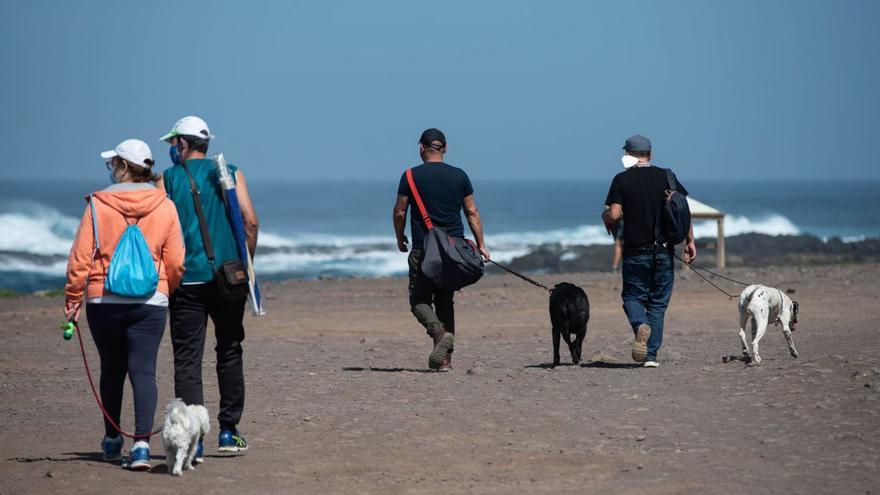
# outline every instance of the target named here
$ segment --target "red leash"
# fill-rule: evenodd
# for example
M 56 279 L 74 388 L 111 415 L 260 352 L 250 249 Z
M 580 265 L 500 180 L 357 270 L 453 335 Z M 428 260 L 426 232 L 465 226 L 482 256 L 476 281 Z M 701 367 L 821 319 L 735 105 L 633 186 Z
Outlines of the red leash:
M 137 440 L 146 440 L 162 431 L 162 427 L 146 435 L 134 435 L 124 432 L 113 420 L 105 408 L 100 399 L 91 374 L 84 348 L 84 344 L 78 324 L 78 322 L 74 322 L 75 332 L 77 334 L 84 366 L 89 383 L 95 399 L 105 418 L 113 427 L 115 430 L 125 437 L 131 438 Z

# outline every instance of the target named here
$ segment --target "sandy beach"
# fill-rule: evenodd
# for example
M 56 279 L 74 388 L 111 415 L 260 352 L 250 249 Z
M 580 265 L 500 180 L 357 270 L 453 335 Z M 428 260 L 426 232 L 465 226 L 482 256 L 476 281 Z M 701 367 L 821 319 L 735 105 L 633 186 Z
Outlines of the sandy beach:
M 796 267 L 735 268 L 725 272 L 737 278 L 793 290 L 802 312 L 795 338 L 801 358 L 791 359 L 779 328 L 771 327 L 762 343 L 763 365 L 750 367 L 726 357 L 739 355 L 736 305 L 691 274 L 678 272 L 658 370 L 634 368 L 629 359 L 630 335 L 619 302 L 620 275 L 593 273 L 538 276 L 544 282 L 574 281 L 588 292 L 592 311 L 582 365 L 550 368 L 551 340 L 546 293 L 510 276 L 492 275 L 456 296 L 458 334 L 452 372 L 427 372 L 430 342 L 409 312 L 404 279 L 291 281 L 266 284 L 268 317 L 246 317 L 247 404 L 241 428 L 253 446 L 244 456 L 230 457 L 215 454 L 216 436 L 206 439 L 207 463 L 177 479 L 167 475 L 159 439 L 153 439 L 154 468 L 151 473 L 132 473 L 100 460 L 101 417 L 87 384 L 76 341 L 63 341 L 57 328 L 63 300 L 32 296 L 0 300 L 4 353 L 0 354 L 0 413 L 7 431 L 0 446 L 1 493 L 113 493 L 136 490 L 152 493 L 503 493 L 875 493 L 880 483 L 877 467 L 880 460 L 880 367 L 876 358 L 880 263 Z M 158 423 L 173 392 L 170 338 L 166 337 L 160 350 Z M 205 363 L 206 399 L 216 429 L 217 390 L 209 343 Z M 123 427 L 132 426 L 130 389 L 126 391 Z M 98 357 L 86 331 L 88 355 L 97 374 Z

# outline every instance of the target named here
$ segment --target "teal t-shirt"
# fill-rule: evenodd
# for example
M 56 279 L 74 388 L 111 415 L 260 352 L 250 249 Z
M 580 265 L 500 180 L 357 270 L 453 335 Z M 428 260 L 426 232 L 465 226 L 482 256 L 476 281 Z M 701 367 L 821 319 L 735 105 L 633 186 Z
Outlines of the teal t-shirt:
M 210 281 L 214 278 L 205 249 L 188 177 L 182 165 L 176 165 L 163 172 L 164 186 L 169 198 L 175 203 L 179 217 L 185 243 L 186 250 L 184 266 L 185 270 L 182 283 L 197 283 Z M 229 221 L 217 172 L 212 159 L 189 159 L 186 164 L 196 183 L 199 190 L 203 210 L 215 255 L 215 266 L 218 267 L 227 261 L 239 259 L 235 241 Z M 237 168 L 230 164 L 229 169 L 234 181 Z

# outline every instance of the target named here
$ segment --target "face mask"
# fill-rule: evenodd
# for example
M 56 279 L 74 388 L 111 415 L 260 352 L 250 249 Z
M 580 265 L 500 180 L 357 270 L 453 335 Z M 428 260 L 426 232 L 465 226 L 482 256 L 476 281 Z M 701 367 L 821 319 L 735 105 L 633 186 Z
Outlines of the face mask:
M 182 162 L 180 162 L 181 156 L 177 146 L 175 145 L 176 146 L 171 146 L 169 152 L 171 161 L 173 165 L 178 165 Z
M 621 161 L 623 165 L 626 169 L 630 168 L 634 166 L 639 162 L 639 158 L 629 155 L 626 155 L 622 156 Z

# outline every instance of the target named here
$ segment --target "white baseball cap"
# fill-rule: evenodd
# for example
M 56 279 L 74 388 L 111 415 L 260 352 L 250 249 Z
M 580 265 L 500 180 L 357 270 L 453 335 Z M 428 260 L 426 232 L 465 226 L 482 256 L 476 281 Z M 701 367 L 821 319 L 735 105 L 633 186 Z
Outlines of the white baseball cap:
M 176 136 L 192 136 L 210 140 L 214 137 L 211 133 L 205 121 L 199 117 L 193 116 L 186 116 L 177 121 L 172 130 L 167 134 L 160 138 L 161 141 L 169 141 Z
M 143 141 L 135 139 L 129 139 L 120 143 L 112 150 L 102 152 L 100 156 L 105 159 L 109 159 L 117 156 L 131 163 L 144 167 L 151 168 L 153 164 L 153 157 L 149 146 Z

